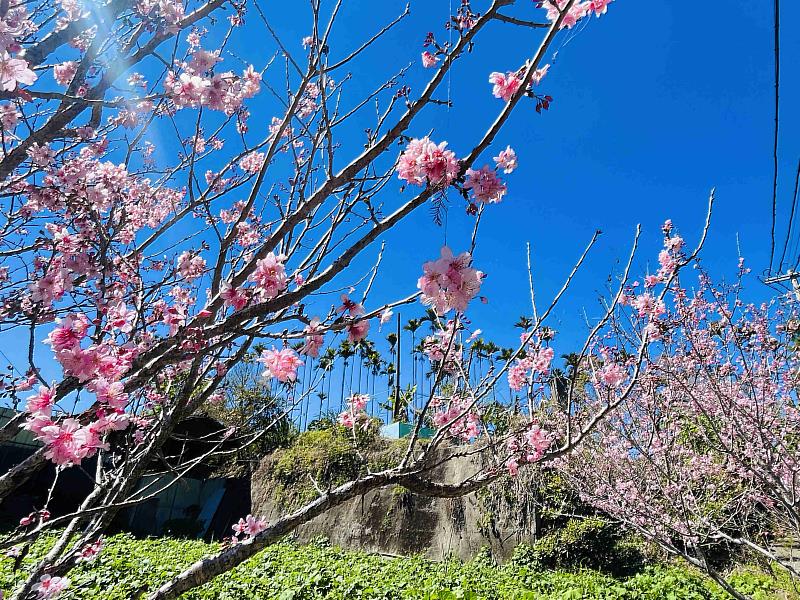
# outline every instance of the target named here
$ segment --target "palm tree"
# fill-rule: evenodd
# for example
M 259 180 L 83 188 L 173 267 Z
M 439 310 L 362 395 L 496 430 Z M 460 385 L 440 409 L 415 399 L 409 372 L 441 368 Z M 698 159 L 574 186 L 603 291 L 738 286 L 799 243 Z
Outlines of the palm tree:
M 331 373 L 333 369 L 337 355 L 335 350 L 329 347 L 318 361 L 319 368 L 323 369 L 323 390 L 326 378 L 328 384 L 327 393 L 321 394 L 321 403 L 323 394 L 328 401 L 328 412 L 330 409 L 330 389 L 332 381 Z M 322 414 L 322 403 L 320 406 L 320 414 Z
M 519 319 L 514 326 L 521 329 L 526 330 L 530 329 L 534 324 L 533 320 L 523 315 Z
M 562 369 L 556 368 L 551 370 L 550 378 L 551 398 L 559 408 L 563 411 L 567 410 L 567 405 L 569 382 L 569 378 L 565 372 Z
M 412 372 L 412 385 L 416 391 L 417 381 L 417 355 L 415 346 L 416 344 L 416 332 L 423 323 L 423 319 L 410 319 L 403 328 L 405 331 L 409 331 L 412 337 L 411 344 Z M 412 406 L 414 403 L 414 398 L 412 398 Z M 416 397 L 416 392 L 413 393 Z
M 345 382 L 348 364 L 350 359 L 355 353 L 353 346 L 348 340 L 344 340 L 340 345 L 338 352 L 338 355 L 342 357 L 344 362 L 341 379 L 340 402 L 339 410 L 342 410 L 344 406 L 345 390 Z
M 367 356 L 367 363 L 368 373 L 372 373 L 372 382 L 370 394 L 372 399 L 374 398 L 375 392 L 375 382 L 377 377 L 380 373 L 382 364 L 380 353 L 373 348 Z M 374 409 L 375 405 L 373 401 L 371 414 L 374 416 Z

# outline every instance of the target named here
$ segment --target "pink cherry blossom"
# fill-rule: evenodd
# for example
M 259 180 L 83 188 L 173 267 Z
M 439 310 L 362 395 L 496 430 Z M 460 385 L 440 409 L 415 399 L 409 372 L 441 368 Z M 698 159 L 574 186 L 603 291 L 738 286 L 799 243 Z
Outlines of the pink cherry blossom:
M 287 288 L 288 282 L 284 266 L 285 256 L 281 255 L 275 255 L 272 251 L 265 257 L 257 261 L 255 271 L 249 276 L 248 280 L 255 283 L 255 290 L 261 300 L 271 299 Z
M 399 159 L 397 169 L 398 177 L 411 184 L 420 185 L 428 184 L 434 187 L 445 188 L 457 177 L 459 170 L 459 164 L 454 153 L 446 148 L 448 142 L 443 142 L 437 145 L 427 137 L 420 139 L 412 139 Z
M 243 531 L 245 534 L 252 537 L 255 536 L 261 532 L 266 529 L 267 524 L 265 520 L 261 518 L 254 517 L 253 515 L 248 514 L 245 520 L 245 525 Z
M 68 578 L 58 577 L 52 577 L 46 574 L 41 576 L 38 582 L 32 587 L 32 591 L 36 593 L 39 599 L 50 599 L 55 598 L 70 585 L 70 581 Z
M 30 414 L 42 414 L 50 417 L 52 407 L 55 397 L 55 391 L 52 387 L 40 386 L 38 392 L 27 399 L 26 412 Z
M 621 365 L 617 363 L 612 363 L 602 367 L 598 373 L 598 378 L 602 383 L 611 388 L 618 388 L 625 380 L 627 376 L 625 368 Z
M 352 317 L 357 317 L 365 314 L 365 310 L 362 304 L 355 301 L 351 300 L 347 294 L 342 294 L 341 297 L 342 305 L 338 307 L 338 312 L 345 313 Z
M 344 411 L 340 413 L 337 419 L 340 425 L 346 428 L 351 429 L 355 426 L 355 420 L 352 414 L 348 411 Z
M 517 361 L 509 368 L 507 377 L 509 386 L 512 390 L 517 391 L 521 390 L 527 383 L 528 369 L 527 363 L 521 361 Z
M 112 382 L 102 377 L 95 380 L 87 387 L 90 391 L 94 392 L 99 402 L 106 404 L 114 410 L 124 410 L 128 401 L 128 396 L 124 390 L 124 384 L 119 381 Z
M 206 262 L 201 256 L 189 251 L 184 251 L 178 258 L 178 272 L 185 280 L 190 282 L 202 276 L 205 271 L 206 266 Z
M 521 86 L 522 80 L 518 77 L 516 73 L 509 72 L 506 74 L 499 72 L 492 72 L 489 77 L 489 83 L 493 84 L 492 92 L 493 96 L 508 102 Z
M 273 377 L 283 383 L 296 381 L 297 375 L 297 369 L 304 364 L 295 351 L 289 348 L 277 350 L 273 347 L 272 349 L 264 350 L 258 361 L 265 366 L 265 370 L 262 375 L 267 378 Z
M 487 165 L 478 170 L 468 169 L 466 173 L 467 178 L 463 188 L 471 190 L 475 200 L 481 203 L 495 203 L 500 202 L 507 190 L 506 186 L 497 176 L 496 171 Z
M 516 152 L 509 146 L 508 146 L 503 150 L 492 160 L 494 160 L 498 169 L 502 169 L 504 173 L 509 174 L 513 172 L 518 167 Z
M 506 461 L 505 465 L 507 469 L 510 476 L 513 477 L 517 476 L 519 471 L 519 463 L 516 458 L 511 458 Z
M 31 162 L 38 167 L 45 168 L 52 164 L 55 156 L 55 153 L 51 147 L 47 144 L 42 145 L 35 143 L 30 146 L 26 152 L 31 159 Z
M 551 436 L 537 425 L 534 424 L 524 435 L 526 445 L 524 449 L 526 453 L 526 457 L 527 462 L 535 462 L 539 460 L 552 442 Z
M 68 465 L 79 464 L 86 457 L 92 455 L 101 444 L 88 428 L 82 426 L 76 419 L 68 418 L 59 424 L 53 424 L 42 428 L 39 438 L 46 446 L 45 456 L 58 465 Z
M 36 81 L 37 77 L 36 73 L 28 68 L 28 64 L 25 60 L 11 57 L 7 52 L 3 52 L 0 56 L 0 88 L 4 91 L 13 91 L 18 88 L 18 84 L 31 85 Z
M 465 442 L 470 442 L 479 436 L 481 432 L 480 425 L 480 417 L 473 403 L 469 398 L 465 398 L 455 394 L 450 399 L 438 398 L 436 401 L 433 419 L 434 425 L 439 428 L 446 427 L 449 434 L 460 439 Z
M 472 257 L 466 251 L 456 257 L 446 245 L 441 250 L 440 259 L 423 263 L 423 274 L 418 281 L 418 288 L 422 293 L 421 301 L 424 305 L 433 307 L 437 314 L 442 315 L 453 309 L 460 311 L 465 311 L 469 302 L 478 294 L 484 274 L 470 266 Z
M 339 424 L 349 429 L 353 428 L 358 422 L 367 423 L 368 416 L 365 410 L 369 400 L 369 396 L 365 394 L 355 394 L 347 398 L 346 403 L 346 410 L 339 414 L 338 419 Z
M 348 325 L 347 324 L 346 330 L 348 334 L 348 340 L 352 342 L 357 342 L 367 337 L 370 327 L 370 322 L 366 318 L 361 320 L 355 321 Z
M 63 319 L 56 319 L 57 326 L 48 336 L 45 342 L 51 345 L 52 349 L 56 352 L 77 346 L 86 335 L 90 324 L 88 318 L 82 314 L 70 314 Z
M 94 542 L 95 543 L 88 544 L 79 551 L 78 562 L 90 562 L 96 559 L 102 550 L 104 545 L 103 539 L 101 538 Z
M 573 27 L 576 23 L 587 15 L 593 2 L 589 1 L 583 2 L 575 2 L 571 8 L 564 17 L 560 27 L 569 29 Z M 547 19 L 554 23 L 559 17 L 561 12 L 566 7 L 568 0 L 544 0 L 541 5 L 547 9 Z
M 74 61 L 67 61 L 53 66 L 53 71 L 54 77 L 57 83 L 62 86 L 69 86 L 77 71 L 78 63 Z
M 588 10 L 594 12 L 597 17 L 599 17 L 607 12 L 607 7 L 614 0 L 588 0 Z
M 252 174 L 258 173 L 264 164 L 266 157 L 264 153 L 258 152 L 250 152 L 243 157 L 239 162 L 240 168 L 247 173 Z
M 318 357 L 321 349 L 324 343 L 324 336 L 320 331 L 320 322 L 319 318 L 315 317 L 311 321 L 304 329 L 305 335 L 306 333 L 304 344 L 299 353 L 315 358 Z
M 423 67 L 427 68 L 431 68 L 435 66 L 439 61 L 439 57 L 435 55 L 428 51 L 424 51 L 421 56 L 422 56 L 422 61 Z
M 220 286 L 220 295 L 226 306 L 230 306 L 236 311 L 243 309 L 248 304 L 249 300 L 247 293 L 244 289 L 232 287 L 227 281 L 223 281 Z

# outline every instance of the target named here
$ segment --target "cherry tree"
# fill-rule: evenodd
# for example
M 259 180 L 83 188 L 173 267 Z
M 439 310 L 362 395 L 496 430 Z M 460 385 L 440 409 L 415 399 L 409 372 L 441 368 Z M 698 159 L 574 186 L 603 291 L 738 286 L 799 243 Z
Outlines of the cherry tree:
M 202 457 L 170 463 L 169 483 L 138 487 L 179 422 L 220 396 L 227 372 L 260 344 L 264 377 L 278 381 L 293 404 L 308 402 L 310 392 L 291 394 L 300 369 L 334 339 L 362 340 L 398 306 L 418 302 L 436 313 L 438 331 L 425 345 L 436 375 L 401 460 L 390 468 L 357 477 L 270 524 L 250 514 L 236 526 L 234 543 L 148 593 L 151 600 L 173 598 L 231 568 L 316 515 L 369 490 L 396 485 L 430 496 L 462 496 L 530 463 L 562 457 L 576 447 L 636 388 L 650 335 L 659 331 L 663 299 L 681 268 L 693 260 L 677 242 L 665 249 L 658 280 L 663 289 L 632 301 L 649 321 L 644 337 L 626 353 L 601 343 L 625 295 L 636 244 L 605 314 L 590 331 L 578 360 L 600 366 L 593 392 L 582 394 L 573 378 L 565 401 L 553 402 L 548 385 L 555 333 L 546 323 L 598 236 L 594 237 L 550 304 L 538 311 L 531 286 L 532 321 L 508 363 L 471 383 L 464 345 L 470 344 L 464 312 L 483 286 L 484 274 L 472 260 L 482 213 L 499 208 L 518 160 L 513 149 L 498 139 L 514 110 L 543 111 L 553 100 L 539 91 L 549 75 L 545 57 L 560 30 L 605 14 L 610 0 L 546 0 L 538 5 L 541 23 L 514 15 L 516 1 L 462 2 L 446 24 L 447 37 L 429 33 L 410 66 L 397 73 L 371 74 L 374 90 L 359 99 L 348 94 L 348 69 L 407 18 L 408 8 L 345 55 L 337 52 L 333 30 L 343 2 L 309 1 L 308 37 L 287 41 L 257 3 L 217 0 L 203 2 L 109 0 L 106 4 L 43 0 L 35 3 L 0 3 L 2 149 L 0 171 L 4 197 L 0 243 L 0 313 L 5 335 L 26 346 L 27 371 L 3 374 L 3 393 L 16 413 L 0 434 L 7 441 L 26 428 L 41 442 L 41 449 L 0 476 L 0 498 L 6 497 L 46 464 L 55 463 L 60 471 L 95 460 L 92 489 L 74 513 L 51 518 L 48 505 L 26 518 L 0 544 L 20 554 L 45 531 L 58 529 L 57 541 L 13 594 L 13 598 L 53 597 L 69 586 L 69 570 L 102 552 L 102 535 L 119 511 L 153 497 L 200 461 L 222 449 L 235 431 L 220 433 Z M 441 98 L 453 64 L 480 50 L 485 29 L 494 26 L 521 28 L 531 35 L 533 51 L 523 64 L 501 64 L 483 80 L 484 93 L 496 97 L 497 112 L 477 126 L 471 146 L 452 149 L 443 138 L 448 132 L 422 129 L 421 117 L 452 102 Z M 419 256 L 420 278 L 404 298 L 373 300 L 381 253 L 367 272 L 353 267 L 380 238 L 416 211 L 440 207 L 451 195 L 474 217 L 474 234 L 433 256 Z M 481 408 L 498 382 L 507 377 L 512 388 L 525 391 L 529 406 L 501 433 L 484 422 Z M 277 48 L 273 56 L 242 60 L 231 48 L 246 24 L 256 25 Z M 442 461 L 480 453 L 488 464 L 461 482 L 439 481 L 435 474 Z M 351 396 L 339 421 L 355 433 L 364 421 L 364 397 Z M 409 68 L 431 75 L 420 91 L 401 84 Z M 365 132 L 355 151 L 343 137 L 343 124 L 354 122 Z M 265 121 L 251 117 L 266 96 L 279 110 Z M 420 429 L 431 421 L 437 430 L 432 440 L 421 446 Z
M 647 297 L 654 281 L 645 277 L 642 294 L 632 287 L 626 294 L 627 311 L 615 314 L 612 339 L 618 349 L 634 340 L 648 340 L 642 375 L 619 409 L 599 423 L 592 438 L 557 464 L 585 500 L 667 550 L 706 571 L 735 598 L 747 597 L 730 587 L 719 572 L 714 554 L 723 546 L 741 548 L 796 573 L 792 562 L 773 550 L 776 535 L 800 536 L 798 513 L 798 476 L 800 472 L 797 450 L 800 421 L 797 405 L 798 365 L 797 353 L 798 327 L 796 299 L 780 298 L 760 305 L 745 302 L 743 289 L 749 270 L 740 259 L 737 281 L 732 284 L 715 284 L 698 263 L 696 282 L 673 280 L 662 303 Z M 665 225 L 665 253 L 678 244 Z M 642 318 L 653 311 L 661 313 L 655 329 Z M 594 372 L 603 380 L 613 376 L 605 366 Z

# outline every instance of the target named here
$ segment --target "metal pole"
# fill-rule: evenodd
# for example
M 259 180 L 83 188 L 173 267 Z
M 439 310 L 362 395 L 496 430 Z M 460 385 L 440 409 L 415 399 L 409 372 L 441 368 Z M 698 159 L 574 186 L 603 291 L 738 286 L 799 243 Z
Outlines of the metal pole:
M 401 346 L 401 315 L 398 310 L 397 318 L 396 333 L 397 337 L 396 346 L 396 359 L 395 388 L 395 401 L 392 416 L 393 420 L 399 420 L 400 390 Z

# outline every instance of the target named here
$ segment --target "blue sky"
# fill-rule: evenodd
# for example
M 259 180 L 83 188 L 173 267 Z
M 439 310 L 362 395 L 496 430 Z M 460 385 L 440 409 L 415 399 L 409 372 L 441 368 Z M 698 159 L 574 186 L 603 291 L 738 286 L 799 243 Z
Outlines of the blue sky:
M 598 295 L 627 256 L 637 222 L 644 226 L 638 265 L 641 274 L 654 262 L 660 246 L 660 224 L 669 217 L 689 243 L 695 242 L 703 222 L 709 190 L 717 187 L 717 204 L 703 259 L 714 276 L 723 277 L 735 273 L 738 243 L 754 272 L 761 273 L 768 264 L 772 174 L 773 99 L 772 2 L 745 0 L 688 3 L 669 0 L 615 0 L 606 15 L 559 35 L 547 61 L 553 66 L 538 91 L 555 97 L 550 111 L 538 115 L 531 101 L 520 106 L 479 165 L 510 143 L 518 153 L 520 168 L 508 178 L 509 192 L 502 204 L 486 207 L 474 265 L 489 274 L 481 293 L 490 301 L 470 307 L 471 322 L 500 344 L 511 345 L 519 333 L 512 326 L 520 314 L 530 313 L 525 251 L 527 241 L 533 246 L 535 287 L 541 308 L 556 291 L 596 228 L 604 233 L 551 323 L 559 332 L 558 353 L 572 351 L 582 340 L 585 319 L 598 316 Z M 453 108 L 434 107 L 407 133 L 447 141 L 458 155 L 464 156 L 502 108 L 502 102 L 492 97 L 488 73 L 516 69 L 534 52 L 543 33 L 496 23 L 483 33 L 475 52 L 456 63 L 449 84 Z M 468 248 L 473 219 L 465 214 L 463 200 L 452 193 L 445 226 L 439 227 L 423 209 L 385 237 L 388 247 L 370 306 L 412 294 L 424 260 L 435 258 L 445 242 L 457 252 Z M 431 30 L 441 42 L 448 38 L 443 25 L 451 11 L 451 0 L 412 0 L 410 16 L 351 66 L 345 99 L 352 104 L 410 62 L 406 83 L 417 95 L 430 74 L 419 65 L 424 35 Z M 800 17 L 800 4 L 785 2 L 782 8 L 782 86 L 778 242 L 780 254 L 800 144 L 798 121 L 800 39 L 788 27 Z M 345 55 L 404 9 L 405 0 L 346 0 L 331 39 L 332 61 Z M 306 2 L 262 3 L 266 14 L 285 44 L 302 56 L 300 40 L 309 33 Z M 237 56 L 262 67 L 275 49 L 251 9 L 247 24 L 225 58 L 238 70 Z M 375 121 L 371 108 L 344 129 L 338 167 L 362 147 L 363 129 Z M 251 103 L 250 141 L 260 139 L 278 108 L 265 91 Z M 507 13 L 541 21 L 544 13 L 530 0 L 520 0 Z M 377 242 L 354 266 L 347 279 L 355 281 L 371 265 L 378 250 Z M 387 213 L 413 192 L 399 192 L 399 184 L 383 196 Z M 753 277 L 748 294 L 760 300 L 771 292 Z M 4 344 L 7 353 L 24 365 L 22 344 Z M 283 67 L 277 64 L 266 76 L 279 86 Z M 404 318 L 418 315 L 421 309 L 404 308 Z M 484 9 L 488 2 L 475 2 L 475 11 Z M 165 123 L 165 142 L 173 129 Z
M 532 104 L 521 106 L 499 137 L 496 150 L 510 143 L 519 155 L 520 168 L 508 178 L 509 193 L 501 204 L 486 209 L 475 259 L 476 266 L 489 273 L 483 291 L 490 303 L 470 308 L 474 324 L 502 342 L 510 343 L 518 334 L 510 327 L 519 314 L 530 313 L 525 258 L 525 242 L 532 243 L 537 294 L 542 303 L 556 290 L 596 228 L 604 232 L 588 263 L 555 316 L 565 346 L 577 343 L 584 328 L 582 314 L 597 315 L 597 298 L 610 274 L 627 255 L 636 223 L 644 225 L 639 264 L 641 272 L 654 263 L 660 244 L 659 225 L 669 217 L 689 242 L 696 240 L 703 222 L 709 189 L 717 187 L 714 220 L 702 260 L 720 278 L 735 272 L 738 243 L 755 274 L 768 264 L 772 174 L 773 98 L 772 3 L 732 0 L 722 3 L 616 0 L 603 17 L 574 32 L 563 32 L 553 47 L 558 54 L 540 90 L 556 98 L 549 113 L 537 115 Z M 497 23 L 488 30 L 476 52 L 454 67 L 451 88 L 454 109 L 438 109 L 411 135 L 424 135 L 430 125 L 435 140 L 447 139 L 455 152 L 464 154 L 501 107 L 485 79 L 492 70 L 514 70 L 535 48 L 542 34 Z M 425 212 L 418 213 L 387 238 L 390 244 L 379 289 L 388 296 L 405 292 L 418 275 L 420 257 L 433 257 L 444 240 L 456 250 L 467 248 L 472 220 L 463 212 L 463 202 L 453 195 L 446 228 L 437 227 Z M 412 16 L 386 38 L 383 47 L 353 68 L 352 92 L 375 85 L 375 74 L 417 59 L 425 32 L 434 31 L 440 40 L 449 2 L 411 2 Z M 782 38 L 782 94 L 778 242 L 785 234 L 796 160 L 800 157 L 798 116 L 800 37 L 788 34 L 787 25 Z M 347 1 L 335 42 L 351 48 L 368 32 L 400 11 L 405 2 Z M 520 1 L 513 14 L 532 18 L 541 15 L 532 2 Z M 798 3 L 784 3 L 782 17 L 786 25 L 800 18 Z M 424 72 L 416 66 L 408 79 L 412 89 L 419 90 Z M 755 299 L 771 291 L 753 278 L 750 289 Z M 490 162 L 493 151 L 481 159 Z

